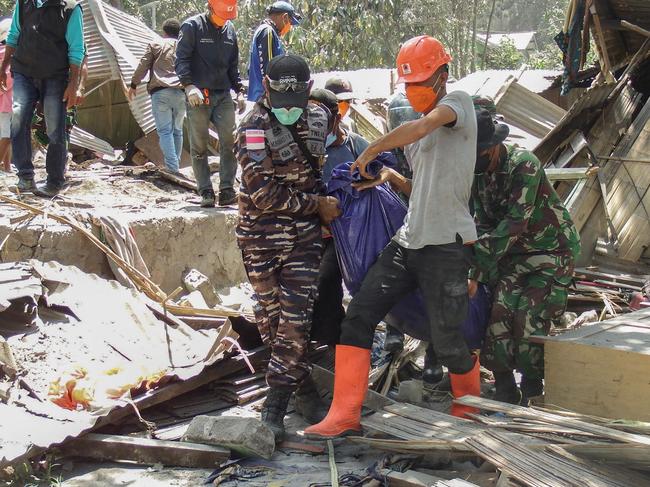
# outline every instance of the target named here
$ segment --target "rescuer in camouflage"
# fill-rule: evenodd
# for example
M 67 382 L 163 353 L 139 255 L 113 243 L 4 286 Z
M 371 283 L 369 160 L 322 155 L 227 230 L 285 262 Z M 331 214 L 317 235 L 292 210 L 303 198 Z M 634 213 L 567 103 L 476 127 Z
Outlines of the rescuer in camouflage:
M 489 112 L 485 109 L 477 111 L 478 123 L 478 149 L 472 198 L 479 237 L 475 244 L 475 264 L 470 273 L 470 279 L 488 284 L 494 289 L 494 305 L 480 362 L 494 372 L 497 399 L 515 403 L 541 394 L 543 390 L 543 346 L 530 342 L 530 336 L 548 335 L 552 320 L 559 318 L 565 310 L 576 257 L 580 248 L 579 236 L 567 211 L 547 178 L 539 160 L 531 152 L 502 144 L 509 132 L 506 125 L 493 122 Z M 513 368 L 522 373 L 521 396 L 514 379 Z M 474 292 L 475 282 L 470 281 L 470 295 Z
M 337 198 L 323 196 L 320 166 L 324 156 L 329 114 L 321 107 L 307 102 L 311 85 L 309 69 L 303 58 L 288 55 L 276 57 L 270 62 L 265 80 L 266 94 L 240 123 L 236 143 L 237 158 L 242 171 L 239 202 L 239 220 L 236 232 L 246 271 L 256 297 L 255 315 L 262 340 L 272 348 L 266 378 L 270 389 L 262 410 L 262 420 L 270 426 L 279 442 L 284 434 L 283 420 L 291 393 L 296 390 L 296 409 L 310 422 L 319 422 L 327 413 L 309 376 L 311 369 L 307 356 L 313 303 L 315 296 L 322 249 L 321 222 L 328 223 L 339 213 Z

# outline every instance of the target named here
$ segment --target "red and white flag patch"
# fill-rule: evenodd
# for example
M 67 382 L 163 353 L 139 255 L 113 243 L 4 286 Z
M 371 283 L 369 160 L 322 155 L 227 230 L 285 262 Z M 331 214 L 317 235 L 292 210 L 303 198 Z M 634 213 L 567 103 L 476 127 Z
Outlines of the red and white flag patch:
M 245 131 L 246 141 L 246 148 L 249 150 L 265 150 L 265 134 L 264 130 L 256 129 L 249 129 Z

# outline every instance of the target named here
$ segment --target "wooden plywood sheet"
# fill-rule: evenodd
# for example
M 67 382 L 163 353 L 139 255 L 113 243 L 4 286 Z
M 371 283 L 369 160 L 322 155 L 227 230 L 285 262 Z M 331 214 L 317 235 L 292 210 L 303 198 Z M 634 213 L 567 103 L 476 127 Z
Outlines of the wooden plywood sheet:
M 650 402 L 650 356 L 636 353 L 601 348 L 574 343 L 548 343 L 545 348 L 545 402 L 581 413 L 615 419 L 619 418 L 642 421 L 650 421 L 650 410 L 647 406 Z

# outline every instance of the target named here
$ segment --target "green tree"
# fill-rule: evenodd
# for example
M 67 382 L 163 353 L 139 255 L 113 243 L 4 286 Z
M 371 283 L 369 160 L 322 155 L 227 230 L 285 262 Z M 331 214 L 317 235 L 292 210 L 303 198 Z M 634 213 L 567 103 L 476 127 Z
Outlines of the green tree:
M 488 46 L 487 65 L 487 69 L 518 69 L 523 63 L 524 59 L 522 54 L 517 50 L 513 41 L 507 38 L 503 38 L 501 42 L 498 46 Z

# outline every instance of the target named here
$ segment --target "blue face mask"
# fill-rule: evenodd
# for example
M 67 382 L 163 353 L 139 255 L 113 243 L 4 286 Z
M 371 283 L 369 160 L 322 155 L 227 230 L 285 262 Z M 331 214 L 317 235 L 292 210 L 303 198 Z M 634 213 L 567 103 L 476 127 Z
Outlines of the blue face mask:
M 333 134 L 334 133 L 329 133 L 327 136 L 326 142 L 325 145 L 326 148 L 330 147 L 337 139 L 337 135 Z
M 293 107 L 289 109 L 285 108 L 272 108 L 271 110 L 279 122 L 284 125 L 292 125 L 296 123 L 302 114 L 305 109 L 297 107 Z

